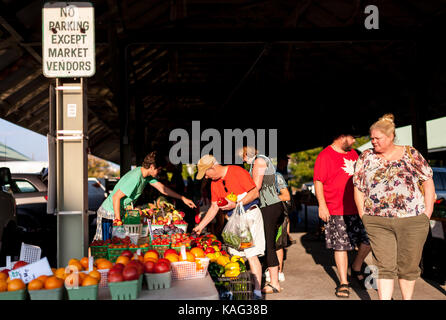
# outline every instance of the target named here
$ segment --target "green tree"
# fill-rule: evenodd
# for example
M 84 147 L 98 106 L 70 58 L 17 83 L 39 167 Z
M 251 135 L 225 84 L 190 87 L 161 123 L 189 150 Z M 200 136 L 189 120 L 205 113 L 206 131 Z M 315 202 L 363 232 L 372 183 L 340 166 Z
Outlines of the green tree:
M 302 184 L 306 182 L 312 181 L 313 178 L 314 166 L 317 155 L 322 151 L 323 147 L 319 147 L 304 151 L 293 153 L 290 156 L 290 167 L 293 178 L 289 182 L 290 186 L 297 188 L 301 188 Z
M 301 188 L 302 184 L 313 180 L 314 170 L 314 165 L 318 154 L 323 150 L 323 146 L 315 148 L 299 152 L 293 153 L 290 156 L 290 165 L 289 165 L 293 178 L 289 182 L 290 186 L 297 188 Z M 357 137 L 355 143 L 353 146 L 354 150 L 358 148 L 369 141 L 369 136 Z
M 90 155 L 88 155 L 88 177 L 104 178 L 105 177 L 119 177 L 120 173 L 120 171 L 118 170 L 114 170 L 109 162 L 100 158 Z

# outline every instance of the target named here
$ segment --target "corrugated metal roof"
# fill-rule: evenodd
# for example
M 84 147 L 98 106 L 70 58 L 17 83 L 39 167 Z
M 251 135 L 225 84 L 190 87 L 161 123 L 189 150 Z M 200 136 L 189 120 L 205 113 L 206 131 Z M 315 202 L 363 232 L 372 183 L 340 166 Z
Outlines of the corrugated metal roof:
M 22 160 L 24 161 L 31 160 L 30 158 L 15 150 L 1 143 L 0 144 L 0 161 L 13 161 Z
M 371 120 L 392 111 L 401 125 L 410 124 L 412 113 L 407 111 L 414 88 L 421 88 L 416 107 L 422 107 L 428 120 L 445 116 L 446 51 L 444 41 L 446 3 L 440 0 L 422 1 L 373 1 L 379 8 L 380 30 L 364 30 L 364 1 L 282 0 L 179 0 L 175 1 L 153 0 L 94 0 L 96 29 L 96 75 L 88 80 L 88 135 L 92 154 L 119 163 L 119 133 L 125 119 L 118 112 L 125 102 L 124 48 L 128 48 L 128 101 L 130 112 L 128 123 L 130 143 L 135 152 L 146 152 L 154 147 L 168 145 L 169 132 L 176 127 L 190 128 L 192 120 L 201 120 L 203 126 L 214 128 L 279 128 L 280 149 L 288 152 L 307 149 L 319 145 L 340 120 L 352 121 L 366 133 Z M 27 0 L 20 1 L 0 0 L 0 117 L 44 135 L 48 133 L 48 87 L 50 80 L 41 75 L 41 1 Z

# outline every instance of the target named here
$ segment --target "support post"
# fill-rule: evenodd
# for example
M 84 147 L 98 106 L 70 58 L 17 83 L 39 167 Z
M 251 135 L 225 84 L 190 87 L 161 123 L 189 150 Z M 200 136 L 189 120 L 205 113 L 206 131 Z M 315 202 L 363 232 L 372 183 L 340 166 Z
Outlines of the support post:
M 57 267 L 66 266 L 71 258 L 81 258 L 87 255 L 88 243 L 88 181 L 87 173 L 88 169 L 87 154 L 87 119 L 88 113 L 87 109 L 86 86 L 82 78 L 78 79 L 56 79 L 56 119 L 57 159 L 56 157 L 57 178 Z

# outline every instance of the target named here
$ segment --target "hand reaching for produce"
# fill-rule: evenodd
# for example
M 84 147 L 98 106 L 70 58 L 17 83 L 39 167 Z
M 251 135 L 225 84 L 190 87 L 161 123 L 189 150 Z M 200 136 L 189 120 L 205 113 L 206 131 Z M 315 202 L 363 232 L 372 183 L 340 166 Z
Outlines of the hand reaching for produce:
M 196 207 L 195 203 L 191 200 L 186 198 L 183 198 L 182 200 L 185 204 L 191 208 L 196 208 Z
M 194 228 L 193 228 L 192 232 L 197 234 L 198 236 L 202 231 L 203 227 L 200 227 L 199 225 L 197 226 Z
M 222 210 L 226 211 L 234 209 L 236 207 L 236 203 L 227 199 L 227 203 L 228 202 L 225 206 L 218 207 Z

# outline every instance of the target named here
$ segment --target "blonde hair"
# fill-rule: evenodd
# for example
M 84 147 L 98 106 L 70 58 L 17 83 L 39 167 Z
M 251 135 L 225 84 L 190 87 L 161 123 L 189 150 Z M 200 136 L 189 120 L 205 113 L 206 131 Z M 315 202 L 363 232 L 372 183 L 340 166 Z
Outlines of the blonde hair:
M 394 115 L 389 113 L 382 116 L 379 120 L 372 124 L 370 128 L 370 132 L 373 130 L 378 130 L 384 134 L 389 137 L 393 134 L 395 140 L 396 135 L 395 132 L 395 126 L 394 119 L 395 119 Z
M 242 156 L 240 157 L 244 158 L 242 157 L 246 155 L 249 157 L 247 158 L 252 158 L 256 156 L 258 152 L 257 151 L 255 147 L 249 146 L 244 146 L 242 149 Z

